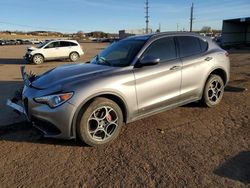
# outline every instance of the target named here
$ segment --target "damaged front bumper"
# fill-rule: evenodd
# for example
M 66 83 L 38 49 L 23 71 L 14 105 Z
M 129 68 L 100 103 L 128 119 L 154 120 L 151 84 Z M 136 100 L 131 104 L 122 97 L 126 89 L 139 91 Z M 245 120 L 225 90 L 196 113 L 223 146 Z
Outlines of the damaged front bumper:
M 75 107 L 71 104 L 67 102 L 58 108 L 51 108 L 45 104 L 37 103 L 34 98 L 47 95 L 55 92 L 59 89 L 55 87 L 48 89 L 40 89 L 32 86 L 33 81 L 38 77 L 33 74 L 34 73 L 28 74 L 25 72 L 25 68 L 23 65 L 21 68 L 21 73 L 23 78 L 24 84 L 24 89 L 20 90 L 15 93 L 15 97 L 7 100 L 6 105 L 10 107 L 19 114 L 23 114 L 29 122 L 31 122 L 33 126 L 43 132 L 45 137 L 68 139 L 75 138 L 75 134 L 71 128 L 72 122 L 74 115 Z
M 12 108 L 17 112 L 20 114 L 24 114 L 27 120 L 29 120 L 29 119 L 24 107 L 14 102 L 11 101 L 13 100 L 8 99 L 6 103 L 6 105 Z
M 32 55 L 28 53 L 26 53 L 24 57 L 23 55 L 24 60 L 29 61 L 33 60 L 32 59 Z
M 27 113 L 28 105 L 25 100 L 22 100 L 22 95 L 23 89 L 16 91 L 14 96 L 11 100 L 9 99 L 7 100 L 6 105 L 12 108 L 13 110 L 19 114 L 24 114 L 27 120 L 30 121 L 30 118 L 28 116 L 28 111 Z M 34 74 L 30 75 L 28 75 L 25 71 L 25 66 L 20 66 L 22 78 L 23 79 L 25 86 L 29 87 L 31 84 L 31 83 L 30 79 L 34 79 L 35 75 Z M 22 101 L 22 103 L 20 104 L 17 103 L 20 101 Z

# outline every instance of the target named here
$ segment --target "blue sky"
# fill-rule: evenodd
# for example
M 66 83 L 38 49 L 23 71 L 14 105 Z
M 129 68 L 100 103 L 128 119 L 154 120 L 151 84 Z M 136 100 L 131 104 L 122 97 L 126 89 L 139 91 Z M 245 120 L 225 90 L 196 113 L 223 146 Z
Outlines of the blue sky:
M 144 4 L 145 0 L 125 0 L 121 1 L 117 0 L 0 0 L 0 30 L 22 30 L 26 31 L 39 30 L 51 30 L 65 32 L 76 32 L 80 30 L 87 32 L 95 30 L 109 32 L 117 32 L 121 29 L 136 29 L 145 27 L 144 12 Z M 222 24 L 222 20 L 226 19 L 244 17 L 250 17 L 250 0 L 163 0 L 149 0 L 150 5 L 150 21 L 149 26 L 155 30 L 161 22 L 162 31 L 175 31 L 178 23 L 180 29 L 189 30 L 190 7 L 192 2 L 194 3 L 194 30 L 198 30 L 205 26 L 211 26 L 216 29 L 220 29 Z

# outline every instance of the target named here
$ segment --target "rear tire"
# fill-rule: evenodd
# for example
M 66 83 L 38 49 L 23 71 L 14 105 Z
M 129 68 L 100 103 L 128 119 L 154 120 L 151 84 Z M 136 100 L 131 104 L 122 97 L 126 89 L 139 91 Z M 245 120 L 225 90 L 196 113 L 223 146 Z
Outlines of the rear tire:
M 216 106 L 221 102 L 224 92 L 224 83 L 221 77 L 217 75 L 210 75 L 210 76 L 207 81 L 204 89 L 202 102 L 208 107 L 212 107 Z
M 77 52 L 73 52 L 69 54 L 71 55 L 69 57 L 70 61 L 75 62 L 78 60 L 79 60 L 79 54 Z
M 32 61 L 33 63 L 39 65 L 37 64 L 42 64 L 44 61 L 44 57 L 42 55 L 38 54 L 37 54 L 33 56 Z
M 123 121 L 123 115 L 121 110 L 119 106 L 113 101 L 106 98 L 96 98 L 87 106 L 85 108 L 81 114 L 80 120 L 77 126 L 77 133 L 80 140 L 91 146 L 96 146 L 105 144 L 109 143 L 118 137 L 122 127 Z

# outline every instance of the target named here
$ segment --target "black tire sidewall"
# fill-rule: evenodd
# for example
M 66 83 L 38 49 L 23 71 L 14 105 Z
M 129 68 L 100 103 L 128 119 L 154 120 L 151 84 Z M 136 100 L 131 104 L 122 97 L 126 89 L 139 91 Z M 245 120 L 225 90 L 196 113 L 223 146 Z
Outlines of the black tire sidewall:
M 221 101 L 223 97 L 224 91 L 225 86 L 223 81 L 221 77 L 217 75 L 211 75 L 207 81 L 205 87 L 203 95 L 203 101 L 206 106 L 211 107 L 217 106 Z M 215 81 L 213 80 L 217 80 L 221 83 L 219 84 L 222 84 L 222 89 L 220 97 L 216 102 L 211 102 L 209 99 L 208 93 L 209 89 L 209 86 L 212 81 Z
M 95 98 L 92 103 L 90 103 L 88 107 L 82 112 L 80 121 L 77 126 L 77 132 L 78 136 L 82 141 L 91 146 L 96 146 L 105 144 L 109 143 L 118 137 L 118 136 L 121 131 L 122 126 L 123 122 L 123 116 L 122 112 L 120 108 L 116 103 L 111 100 L 104 98 Z M 93 111 L 102 106 L 109 106 L 113 108 L 116 112 L 118 117 L 118 126 L 115 131 L 110 138 L 104 141 L 98 141 L 94 140 L 88 132 L 88 120 Z

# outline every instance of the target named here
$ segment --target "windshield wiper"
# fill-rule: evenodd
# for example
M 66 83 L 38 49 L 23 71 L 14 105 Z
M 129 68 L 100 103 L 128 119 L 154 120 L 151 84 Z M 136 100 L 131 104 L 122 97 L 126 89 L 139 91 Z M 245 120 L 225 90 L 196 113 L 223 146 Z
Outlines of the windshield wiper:
M 98 55 L 96 56 L 97 64 L 105 64 L 111 66 L 113 65 L 108 61 L 105 59 L 107 58 L 101 57 Z

